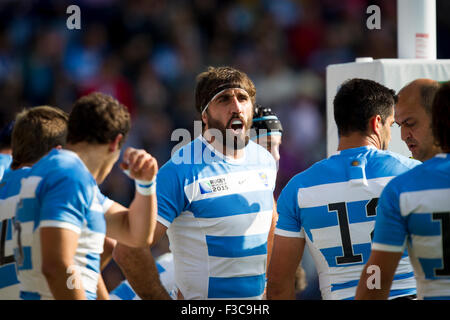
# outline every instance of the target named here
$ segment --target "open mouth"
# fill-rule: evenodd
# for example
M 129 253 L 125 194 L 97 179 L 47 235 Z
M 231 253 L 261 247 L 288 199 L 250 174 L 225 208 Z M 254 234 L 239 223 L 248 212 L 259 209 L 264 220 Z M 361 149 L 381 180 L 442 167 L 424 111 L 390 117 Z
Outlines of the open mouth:
M 242 132 L 244 126 L 243 122 L 239 119 L 236 119 L 231 121 L 230 127 L 234 134 L 238 134 Z

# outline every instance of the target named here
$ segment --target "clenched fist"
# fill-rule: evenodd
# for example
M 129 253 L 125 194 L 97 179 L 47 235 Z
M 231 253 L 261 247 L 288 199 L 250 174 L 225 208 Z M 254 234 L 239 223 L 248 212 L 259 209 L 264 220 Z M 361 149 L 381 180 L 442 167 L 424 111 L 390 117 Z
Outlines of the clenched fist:
M 122 163 L 120 165 L 121 169 L 128 171 L 130 177 L 134 179 L 146 181 L 150 181 L 154 179 L 158 171 L 158 165 L 157 160 L 144 150 L 142 149 L 136 149 L 129 146 L 125 151 L 123 155 Z

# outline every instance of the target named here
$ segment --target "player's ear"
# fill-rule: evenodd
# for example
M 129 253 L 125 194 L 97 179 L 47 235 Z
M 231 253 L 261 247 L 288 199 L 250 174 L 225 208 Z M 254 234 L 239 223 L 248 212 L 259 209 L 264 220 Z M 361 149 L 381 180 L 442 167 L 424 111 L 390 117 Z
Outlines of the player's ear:
M 205 125 L 206 127 L 207 121 L 207 112 L 208 111 L 204 112 L 201 114 L 201 119 L 204 127 Z
M 382 126 L 382 120 L 380 115 L 375 115 L 369 119 L 369 130 L 378 135 L 380 134 L 380 130 Z
M 111 152 L 113 152 L 119 149 L 120 149 L 121 145 L 120 142 L 122 141 L 123 137 L 123 135 L 119 133 L 113 141 L 109 143 L 108 150 Z

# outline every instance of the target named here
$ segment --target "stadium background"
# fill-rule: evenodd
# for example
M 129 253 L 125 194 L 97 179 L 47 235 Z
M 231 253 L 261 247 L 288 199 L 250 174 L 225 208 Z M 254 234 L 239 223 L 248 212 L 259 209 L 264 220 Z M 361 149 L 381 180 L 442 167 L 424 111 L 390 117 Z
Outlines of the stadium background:
M 0 4 L 0 128 L 13 118 L 15 113 L 26 107 L 46 104 L 59 107 L 69 112 L 72 104 L 78 97 L 92 91 L 101 91 L 112 95 L 128 107 L 132 115 L 133 127 L 126 144 L 145 149 L 155 156 L 161 166 L 169 159 L 172 149 L 179 141 L 170 141 L 172 131 L 178 128 L 187 128 L 193 135 L 193 121 L 198 119 L 194 106 L 195 75 L 210 66 L 230 65 L 245 71 L 255 83 L 257 90 L 257 103 L 271 107 L 277 113 L 284 127 L 276 195 L 293 175 L 326 156 L 325 87 L 326 66 L 330 64 L 353 62 L 356 57 L 397 58 L 396 17 L 396 1 L 388 0 L 371 1 L 367 0 L 238 0 L 232 1 L 204 0 L 88 0 L 78 1 L 22 0 L 2 0 Z M 437 0 L 437 58 L 450 58 L 450 0 Z M 104 193 L 126 206 L 132 198 L 133 185 L 116 167 L 101 187 Z M 381 8 L 381 30 L 369 30 L 366 26 L 366 8 L 373 3 Z M 66 26 L 67 6 L 77 4 L 81 10 L 81 30 L 69 30 Z M 310 288 L 304 295 L 309 298 L 319 298 L 314 277 L 309 274 Z

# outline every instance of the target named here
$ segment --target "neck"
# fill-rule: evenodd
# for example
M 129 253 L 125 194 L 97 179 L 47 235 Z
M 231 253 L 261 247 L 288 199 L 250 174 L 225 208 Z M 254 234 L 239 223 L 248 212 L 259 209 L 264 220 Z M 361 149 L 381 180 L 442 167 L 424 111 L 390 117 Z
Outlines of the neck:
M 376 135 L 365 135 L 358 133 L 351 133 L 350 135 L 344 136 L 340 136 L 339 139 L 338 151 L 347 149 L 360 147 L 367 146 L 373 146 L 377 148 L 377 149 L 381 149 L 381 145 L 380 141 Z
M 75 152 L 83 162 L 94 178 L 99 184 L 98 180 L 103 173 L 105 165 L 107 161 L 108 147 L 107 145 L 91 144 L 84 142 L 73 144 L 67 144 L 66 149 Z

